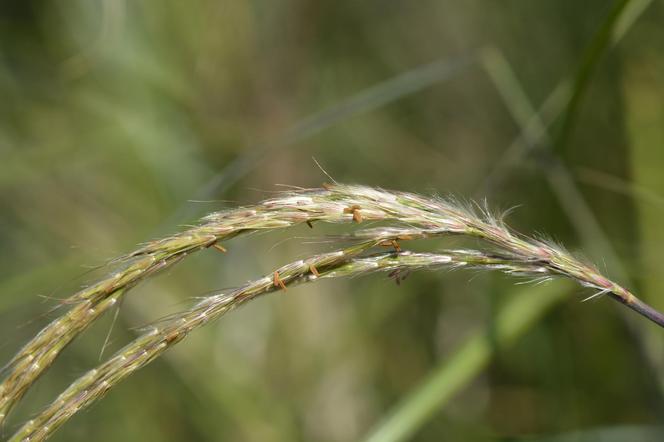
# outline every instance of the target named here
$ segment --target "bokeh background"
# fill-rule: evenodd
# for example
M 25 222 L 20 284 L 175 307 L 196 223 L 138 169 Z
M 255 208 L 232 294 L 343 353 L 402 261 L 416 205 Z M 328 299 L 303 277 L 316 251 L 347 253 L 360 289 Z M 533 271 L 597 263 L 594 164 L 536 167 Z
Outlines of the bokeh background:
M 132 249 L 135 244 L 180 229 L 207 212 L 261 200 L 287 185 L 314 187 L 328 180 L 312 157 L 336 180 L 489 202 L 497 210 L 518 206 L 507 221 L 524 233 L 545 234 L 580 252 L 655 306 L 664 310 L 664 228 L 664 7 L 649 0 L 449 1 L 222 1 L 27 0 L 1 2 L 0 15 L 0 361 L 5 361 L 50 319 L 49 308 L 97 275 L 88 269 Z M 661 330 L 606 298 L 580 303 L 590 292 L 568 285 L 517 285 L 505 276 L 462 271 L 416 273 L 399 286 L 381 274 L 348 281 L 326 281 L 259 299 L 200 331 L 109 393 L 107 397 L 63 426 L 53 440 L 359 441 L 382 427 L 389 438 L 402 430 L 393 410 L 419 410 L 404 435 L 417 441 L 528 440 L 565 441 L 664 440 L 664 349 Z M 226 255 L 204 251 L 130 292 L 112 326 L 112 313 L 72 344 L 21 403 L 1 432 L 4 438 L 77 377 L 136 336 L 136 328 L 192 304 L 193 298 L 268 273 L 285 262 L 334 247 L 312 238 L 353 228 L 315 226 L 233 240 Z M 536 313 L 514 313 L 526 323 L 513 339 L 503 340 L 491 333 L 495 320 L 515 299 L 561 294 Z M 482 341 L 486 361 L 460 351 L 473 337 Z M 418 245 L 430 251 L 459 241 Z

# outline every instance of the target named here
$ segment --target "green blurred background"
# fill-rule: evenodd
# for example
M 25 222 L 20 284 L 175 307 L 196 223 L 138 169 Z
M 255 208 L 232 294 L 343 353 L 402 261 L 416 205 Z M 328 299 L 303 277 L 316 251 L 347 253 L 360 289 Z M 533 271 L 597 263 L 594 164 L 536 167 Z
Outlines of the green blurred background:
M 340 2 L 292 0 L 264 1 L 26 1 L 3 1 L 0 13 L 0 361 L 5 361 L 53 316 L 47 313 L 57 302 L 97 275 L 87 269 L 133 248 L 136 243 L 175 231 L 208 212 L 264 199 L 283 185 L 314 187 L 327 180 L 312 156 L 338 181 L 488 201 L 496 210 L 519 206 L 507 221 L 525 234 L 543 233 L 582 253 L 656 307 L 664 309 L 662 266 L 664 255 L 664 6 L 650 1 L 513 0 Z M 260 299 L 207 327 L 114 389 L 106 398 L 65 425 L 53 440 L 114 440 L 346 441 L 362 439 L 380 428 L 393 437 L 405 428 L 393 414 L 399 405 L 421 413 L 404 434 L 416 441 L 529 440 L 563 441 L 664 440 L 664 349 L 661 330 L 605 298 L 579 303 L 590 292 L 567 285 L 518 285 L 504 276 L 461 271 L 413 274 L 401 287 L 382 275 L 347 281 L 326 281 Z M 349 230 L 349 226 L 316 226 L 232 240 L 227 255 L 204 251 L 132 291 L 122 305 L 104 356 L 99 354 L 112 323 L 112 313 L 72 344 L 26 397 L 2 431 L 4 438 L 77 377 L 136 336 L 136 328 L 192 304 L 192 298 L 266 274 L 284 262 L 333 247 L 310 237 Z M 530 315 L 516 339 L 502 340 L 493 320 L 515 300 L 554 294 L 562 295 Z M 458 351 L 474 336 L 483 339 L 486 363 Z M 430 250 L 461 243 L 451 240 L 414 246 Z M 565 113 L 570 94 L 578 94 L 578 112 Z M 590 76 L 587 89 L 577 73 L 581 65 Z M 444 377 L 438 384 L 421 384 L 436 374 Z

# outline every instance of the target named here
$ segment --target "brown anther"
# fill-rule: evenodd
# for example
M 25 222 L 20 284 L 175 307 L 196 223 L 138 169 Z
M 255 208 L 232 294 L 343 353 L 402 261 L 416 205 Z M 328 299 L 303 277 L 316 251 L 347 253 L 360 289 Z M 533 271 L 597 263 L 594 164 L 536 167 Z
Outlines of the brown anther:
M 353 222 L 354 220 L 357 224 L 362 222 L 362 217 L 360 211 L 361 207 L 358 205 L 353 205 L 349 207 L 344 209 L 344 213 L 352 213 L 353 217 Z
M 361 223 L 362 221 L 362 217 L 359 211 L 359 210 L 355 209 L 357 210 L 353 211 L 353 220 L 357 223 Z
M 316 268 L 313 264 L 310 264 L 309 267 L 310 272 L 317 277 L 320 277 L 320 275 L 317 269 Z
M 307 220 L 306 223 L 309 227 L 309 228 L 313 229 L 313 225 L 311 221 Z
M 226 253 L 227 251 L 227 249 L 220 245 L 221 244 L 213 244 L 212 247 L 219 251 L 223 253 Z
M 286 290 L 286 286 L 284 282 L 281 279 L 279 274 L 278 271 L 275 271 L 273 277 L 273 283 L 275 287 L 279 287 L 284 290 Z
M 377 245 L 387 247 L 393 247 L 397 253 L 401 252 L 402 250 L 399 244 L 396 239 L 393 239 L 389 240 L 385 240 L 381 242 Z

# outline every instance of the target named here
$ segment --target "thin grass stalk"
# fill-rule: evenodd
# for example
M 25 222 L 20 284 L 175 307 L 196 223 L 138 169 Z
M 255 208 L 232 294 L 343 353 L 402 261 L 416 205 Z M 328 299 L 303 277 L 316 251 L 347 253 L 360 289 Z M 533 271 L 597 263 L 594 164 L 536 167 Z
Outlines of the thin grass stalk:
M 317 255 L 288 264 L 265 276 L 230 291 L 205 298 L 190 309 L 170 316 L 156 324 L 105 362 L 82 376 L 70 385 L 58 398 L 35 418 L 28 422 L 12 436 L 11 441 L 37 441 L 44 440 L 76 413 L 102 397 L 119 382 L 158 357 L 164 352 L 188 336 L 190 332 L 218 318 L 224 314 L 261 295 L 281 290 L 293 285 L 328 278 L 352 277 L 380 271 L 392 271 L 391 276 L 398 279 L 402 273 L 420 269 L 446 267 L 450 268 L 467 267 L 498 270 L 521 275 L 539 275 L 543 270 L 535 264 L 518 262 L 511 256 L 490 255 L 471 250 L 449 251 L 437 254 L 427 253 L 391 252 L 361 257 L 356 256 L 381 241 L 372 240 L 330 253 Z

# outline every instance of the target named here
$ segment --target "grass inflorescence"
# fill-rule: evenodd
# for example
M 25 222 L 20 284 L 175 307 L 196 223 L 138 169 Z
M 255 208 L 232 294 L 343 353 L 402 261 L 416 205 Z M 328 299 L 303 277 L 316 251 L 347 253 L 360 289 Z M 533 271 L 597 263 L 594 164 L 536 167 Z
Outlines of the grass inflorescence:
M 355 185 L 332 184 L 319 189 L 289 191 L 255 205 L 213 213 L 186 231 L 144 244 L 134 251 L 111 262 L 114 270 L 105 277 L 68 298 L 64 303 L 72 305 L 69 310 L 49 324 L 21 349 L 7 365 L 5 378 L 0 385 L 0 422 L 66 346 L 106 311 L 116 304 L 134 285 L 183 259 L 191 253 L 213 247 L 225 252 L 222 242 L 246 233 L 284 228 L 299 224 L 320 222 L 361 224 L 366 221 L 387 221 L 396 225 L 360 230 L 342 239 L 353 241 L 344 248 L 291 263 L 245 285 L 204 299 L 185 311 L 172 315 L 145 332 L 106 361 L 76 380 L 50 405 L 16 432 L 12 440 L 43 440 L 75 413 L 104 395 L 109 389 L 183 339 L 192 331 L 238 306 L 263 294 L 285 289 L 289 285 L 325 278 L 355 276 L 377 271 L 388 271 L 398 282 L 402 274 L 422 268 L 467 267 L 524 275 L 539 281 L 556 276 L 566 277 L 595 290 L 594 296 L 607 294 L 660 325 L 664 325 L 664 317 L 639 300 L 626 289 L 602 275 L 595 267 L 582 261 L 556 245 L 515 233 L 498 218 L 483 210 L 476 211 L 449 200 Z M 435 253 L 414 253 L 404 250 L 401 243 L 411 240 L 443 236 L 448 234 L 463 235 L 481 239 L 479 250 L 460 250 Z M 393 247 L 392 252 L 370 253 L 375 246 Z

